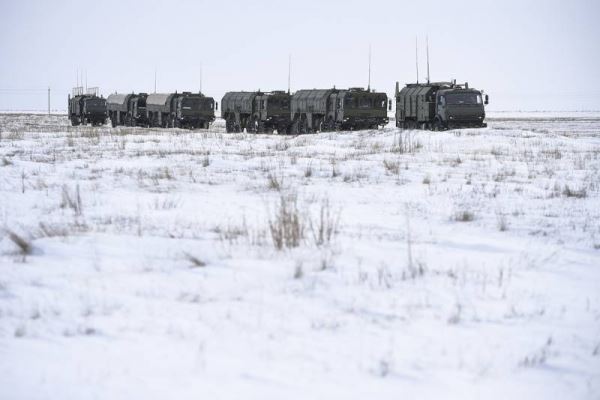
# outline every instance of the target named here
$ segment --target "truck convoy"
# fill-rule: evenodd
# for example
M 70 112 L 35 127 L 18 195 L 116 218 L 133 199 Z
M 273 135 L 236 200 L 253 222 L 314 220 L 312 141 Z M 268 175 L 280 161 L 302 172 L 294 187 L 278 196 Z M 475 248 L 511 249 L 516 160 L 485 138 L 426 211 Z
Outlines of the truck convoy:
M 288 91 L 227 92 L 222 99 L 221 115 L 227 132 L 270 133 L 287 134 L 300 134 L 344 130 L 377 129 L 388 124 L 388 112 L 392 104 L 385 93 L 363 88 L 333 89 L 317 89 L 299 90 L 292 94 Z M 83 95 L 83 88 L 74 88 L 73 95 L 68 97 L 69 115 L 72 125 L 87 124 L 104 124 L 109 116 L 113 127 L 118 125 L 169 128 L 207 129 L 214 120 L 218 103 L 200 92 L 164 93 L 112 94 L 106 99 L 97 96 L 97 87 Z M 455 80 L 448 82 L 431 82 L 425 83 L 409 83 L 401 90 L 397 81 L 395 89 L 396 109 L 395 113 L 396 127 L 403 129 L 418 129 L 441 130 L 470 127 L 486 127 L 484 106 L 489 102 L 488 95 L 479 90 L 469 87 L 469 83 L 457 84 Z
M 484 105 L 488 104 L 489 100 L 488 95 L 483 96 L 483 92 L 469 87 L 468 83 L 457 85 L 455 80 L 451 82 L 439 82 L 408 84 L 401 90 L 399 90 L 399 83 L 396 82 L 395 96 L 396 102 L 396 127 L 404 129 L 418 129 L 441 130 L 470 127 L 486 127 Z

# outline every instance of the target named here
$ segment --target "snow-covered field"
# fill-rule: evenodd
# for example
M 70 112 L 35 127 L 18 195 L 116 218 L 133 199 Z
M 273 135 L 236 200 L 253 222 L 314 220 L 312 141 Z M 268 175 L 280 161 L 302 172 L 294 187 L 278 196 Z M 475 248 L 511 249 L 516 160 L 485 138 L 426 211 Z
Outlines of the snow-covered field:
M 0 115 L 0 399 L 600 399 L 600 115 L 521 115 L 494 114 L 487 129 L 438 132 L 399 131 L 391 127 L 378 131 L 346 132 L 290 137 L 225 133 L 222 120 L 208 131 L 70 127 L 65 116 Z

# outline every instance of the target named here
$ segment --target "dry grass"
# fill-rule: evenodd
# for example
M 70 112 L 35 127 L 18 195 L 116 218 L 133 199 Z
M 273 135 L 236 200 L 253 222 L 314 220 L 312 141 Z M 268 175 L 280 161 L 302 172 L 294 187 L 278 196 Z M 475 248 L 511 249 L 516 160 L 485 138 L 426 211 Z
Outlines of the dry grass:
M 461 211 L 457 211 L 454 215 L 454 219 L 455 221 L 464 222 L 470 222 L 474 220 L 475 219 L 475 215 L 472 211 L 466 210 L 459 210 Z
M 201 268 L 206 266 L 206 263 L 197 257 L 189 253 L 185 252 L 184 251 L 184 256 L 187 260 L 191 262 L 191 267 L 194 268 Z
M 278 179 L 276 175 L 275 174 L 270 172 L 267 176 L 267 185 L 268 189 L 273 190 L 280 191 L 282 186 L 282 179 Z
M 32 250 L 32 244 L 26 239 L 16 233 L 12 231 L 8 231 L 8 236 L 9 240 L 15 244 L 19 250 L 19 253 L 24 257 L 31 254 Z
M 313 236 L 314 242 L 317 246 L 329 245 L 337 233 L 340 219 L 341 212 L 338 210 L 333 210 L 327 197 L 321 202 L 318 214 L 316 218 L 311 218 L 309 224 Z
M 571 188 L 567 185 L 566 184 L 562 193 L 564 196 L 569 197 L 581 199 L 582 198 L 586 198 L 587 196 L 587 191 L 585 188 L 575 189 Z
M 398 161 L 393 161 L 385 160 L 384 158 L 383 163 L 384 167 L 386 171 L 393 175 L 398 175 L 400 171 L 400 162 Z
M 305 228 L 302 217 L 297 205 L 297 199 L 296 195 L 281 195 L 278 208 L 269 222 L 269 228 L 273 243 L 276 249 L 281 250 L 284 248 L 291 248 L 298 247 L 304 238 Z

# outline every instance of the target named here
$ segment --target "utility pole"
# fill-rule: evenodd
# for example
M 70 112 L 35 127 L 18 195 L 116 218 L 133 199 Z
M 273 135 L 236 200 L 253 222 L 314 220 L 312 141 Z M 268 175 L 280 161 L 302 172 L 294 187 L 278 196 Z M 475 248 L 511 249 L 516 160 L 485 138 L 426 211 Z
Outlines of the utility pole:
M 50 115 L 50 105 L 51 107 L 50 102 L 50 86 L 48 86 L 48 92 L 47 90 L 48 96 L 48 115 Z

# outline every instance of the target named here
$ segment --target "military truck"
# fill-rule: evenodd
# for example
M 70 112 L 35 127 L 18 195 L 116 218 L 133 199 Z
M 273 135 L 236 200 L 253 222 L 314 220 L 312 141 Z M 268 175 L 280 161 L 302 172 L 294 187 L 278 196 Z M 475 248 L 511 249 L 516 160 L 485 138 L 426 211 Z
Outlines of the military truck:
M 245 128 L 248 133 L 272 133 L 276 130 L 280 135 L 288 132 L 290 125 L 290 94 L 284 91 L 258 92 L 230 92 L 226 93 L 221 102 L 221 116 L 226 122 L 226 132 L 241 132 Z
M 132 94 L 121 94 L 115 93 L 107 96 L 107 111 L 113 127 L 118 125 L 133 126 L 147 126 L 146 107 L 146 100 L 148 96 L 146 93 Z
M 255 98 L 262 92 L 247 92 L 241 91 L 239 92 L 227 92 L 221 100 L 221 117 L 226 121 L 226 132 L 230 133 L 235 132 L 242 132 L 251 118 L 255 113 L 254 102 Z
M 84 95 L 82 87 L 73 88 L 72 95 L 68 95 L 68 116 L 71 122 L 72 126 L 91 124 L 92 125 L 102 125 L 106 123 L 107 111 L 106 100 L 103 98 L 98 96 L 98 92 L 97 88 L 91 88 Z
M 484 105 L 488 105 L 489 99 L 487 94 L 482 100 L 482 92 L 475 89 L 469 88 L 468 82 L 464 84 L 456 84 L 455 80 L 451 82 L 439 82 L 408 84 L 401 90 L 399 90 L 399 83 L 396 82 L 395 96 L 396 100 L 396 126 L 405 129 L 418 129 L 441 130 L 468 127 L 486 127 Z
M 171 127 L 186 128 L 191 129 L 202 128 L 207 129 L 211 123 L 215 118 L 214 112 L 217 105 L 212 97 L 207 97 L 201 93 L 184 92 L 180 93 L 156 93 L 148 95 L 146 99 L 146 116 L 149 126 L 166 128 Z
M 360 129 L 375 129 L 388 123 L 387 110 L 388 100 L 386 94 L 361 88 L 339 89 L 325 89 L 301 90 L 292 95 L 291 108 L 292 133 L 296 134 L 345 129 L 351 130 Z

